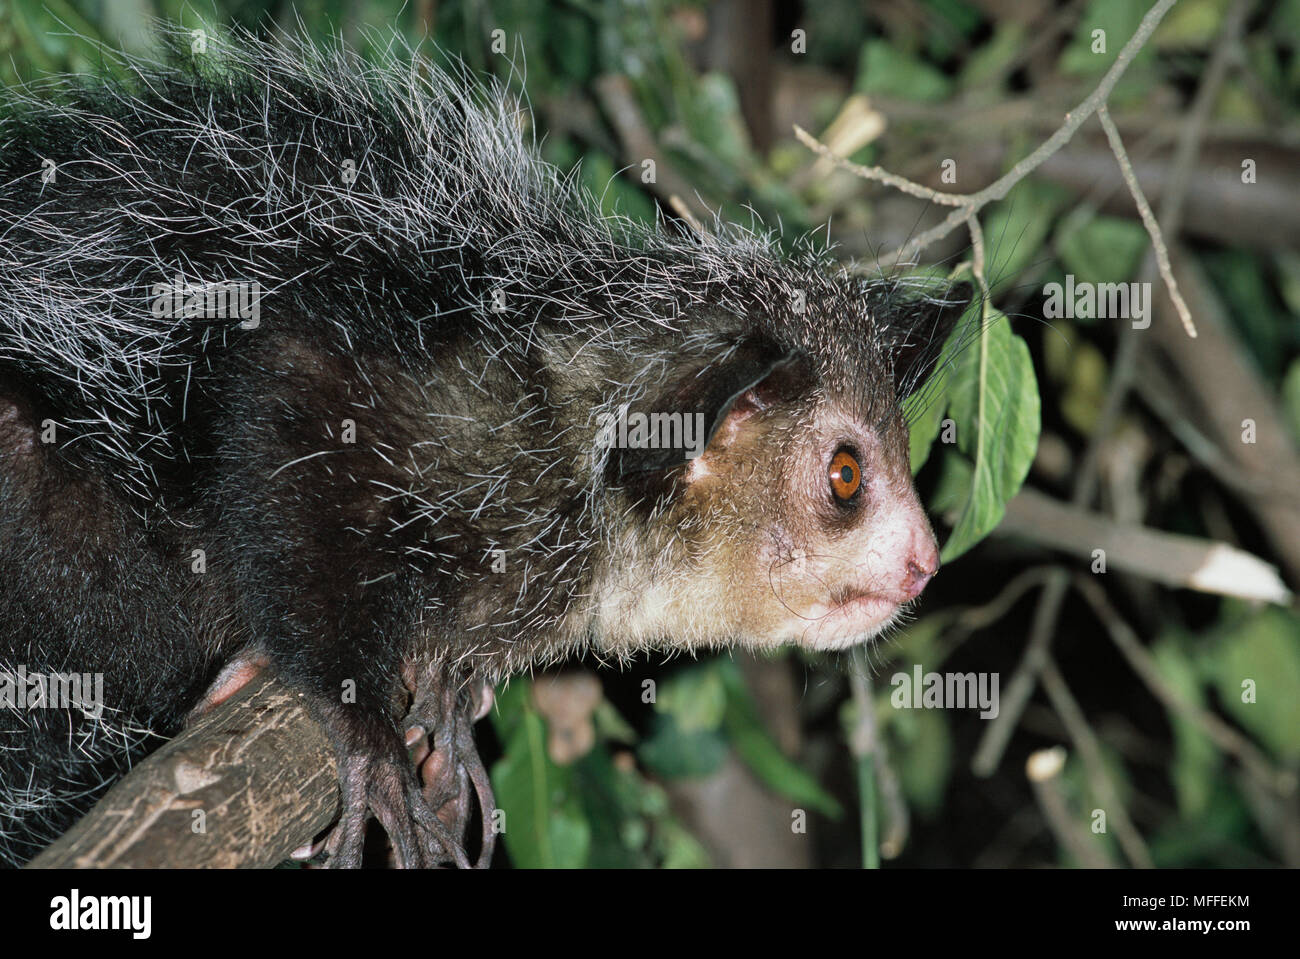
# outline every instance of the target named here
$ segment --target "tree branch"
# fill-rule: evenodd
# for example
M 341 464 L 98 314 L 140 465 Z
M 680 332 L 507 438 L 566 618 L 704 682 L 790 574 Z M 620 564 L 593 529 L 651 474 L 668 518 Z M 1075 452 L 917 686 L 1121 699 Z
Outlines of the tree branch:
M 298 696 L 265 672 L 143 761 L 111 789 L 80 822 L 35 858 L 27 868 L 271 867 L 281 862 L 335 819 L 338 813 L 338 775 L 333 748 Z
M 1295 599 L 1275 568 L 1252 554 L 1223 543 L 1126 524 L 1058 501 L 1026 486 L 1010 502 L 997 533 L 1021 536 L 1090 560 L 1093 550 L 1103 548 L 1108 567 L 1169 586 L 1286 605 Z
M 1073 110 L 1067 113 L 1065 122 L 1030 154 L 1019 161 L 1004 175 L 984 189 L 972 194 L 955 194 L 936 191 L 878 167 L 869 168 L 849 163 L 831 152 L 798 126 L 794 127 L 796 136 L 810 148 L 861 177 L 885 183 L 911 195 L 927 199 L 937 204 L 957 207 L 939 225 L 912 238 L 896 250 L 885 255 L 884 259 L 896 263 L 945 236 L 960 224 L 970 221 L 987 204 L 1004 198 L 1012 188 L 1063 147 L 1090 116 L 1105 104 L 1113 88 L 1176 0 L 1158 0 L 1147 13 L 1096 88 Z

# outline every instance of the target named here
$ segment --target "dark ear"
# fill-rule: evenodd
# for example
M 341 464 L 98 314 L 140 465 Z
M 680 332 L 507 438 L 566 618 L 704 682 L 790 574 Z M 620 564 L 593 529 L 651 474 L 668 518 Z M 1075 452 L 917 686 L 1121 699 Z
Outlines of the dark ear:
M 799 390 L 805 366 L 798 354 L 783 352 L 770 345 L 749 340 L 721 360 L 703 366 L 631 406 L 626 415 L 630 422 L 638 413 L 648 417 L 655 414 L 680 415 L 680 422 L 686 425 L 695 452 L 701 452 L 713 443 L 729 416 L 744 415 L 771 404 Z M 681 446 L 623 445 L 616 435 L 606 471 L 606 481 L 614 485 L 644 486 L 647 492 L 655 492 L 667 479 L 671 471 L 684 467 L 688 461 L 687 450 Z
M 887 339 L 891 351 L 895 386 L 900 401 L 913 393 L 930 375 L 939 359 L 944 346 L 960 318 L 972 300 L 973 289 L 970 283 L 956 283 L 926 298 L 904 300 L 893 307 L 895 314 L 890 320 Z

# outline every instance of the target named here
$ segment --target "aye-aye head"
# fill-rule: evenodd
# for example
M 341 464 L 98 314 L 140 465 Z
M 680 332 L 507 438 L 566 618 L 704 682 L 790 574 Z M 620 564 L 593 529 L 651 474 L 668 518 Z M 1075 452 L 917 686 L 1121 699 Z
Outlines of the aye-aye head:
M 748 323 L 724 352 L 643 396 L 604 428 L 611 448 L 605 481 L 622 492 L 629 514 L 641 517 L 616 538 L 604 580 L 596 591 L 599 642 L 612 650 L 668 644 L 674 647 L 796 644 L 811 649 L 839 649 L 870 639 L 894 621 L 938 571 L 939 555 L 934 535 L 913 487 L 902 402 L 928 375 L 969 296 L 969 287 L 950 288 L 941 299 L 899 299 L 897 286 L 884 295 L 866 294 L 861 307 L 847 314 L 821 315 L 811 304 L 803 321 Z M 679 412 L 686 444 L 645 445 L 670 436 Z M 695 424 L 703 427 L 703 440 L 691 432 Z

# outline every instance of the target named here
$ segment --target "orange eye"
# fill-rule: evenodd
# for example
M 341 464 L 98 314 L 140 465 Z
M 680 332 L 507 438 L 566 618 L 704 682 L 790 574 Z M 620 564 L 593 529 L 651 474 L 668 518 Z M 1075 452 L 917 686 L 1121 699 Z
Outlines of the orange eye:
M 841 450 L 834 455 L 829 468 L 829 478 L 832 491 L 838 500 L 845 503 L 853 498 L 861 485 L 861 470 L 857 460 L 849 451 Z

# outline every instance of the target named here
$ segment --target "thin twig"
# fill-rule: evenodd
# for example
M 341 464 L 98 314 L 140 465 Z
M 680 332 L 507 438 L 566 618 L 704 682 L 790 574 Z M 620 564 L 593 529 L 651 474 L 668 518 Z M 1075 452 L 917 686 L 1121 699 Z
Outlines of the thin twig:
M 893 187 L 901 192 L 941 205 L 968 207 L 970 203 L 969 195 L 953 194 L 935 190 L 878 166 L 869 167 L 854 163 L 837 154 L 797 124 L 793 128 L 796 136 L 805 146 L 837 167 L 864 179 L 872 180 Z
M 1297 785 L 1295 773 L 1276 770 L 1265 756 L 1250 740 L 1213 714 L 1188 702 L 1165 682 L 1158 668 L 1134 631 L 1114 609 L 1102 588 L 1088 576 L 1080 574 L 1074 577 L 1075 587 L 1091 606 L 1126 660 L 1155 697 L 1170 711 L 1198 727 L 1222 750 L 1237 758 L 1245 770 L 1264 786 L 1284 796 L 1295 792 Z
M 875 782 L 875 762 L 880 734 L 876 726 L 869 667 L 864 647 L 859 645 L 852 652 L 853 667 L 850 677 L 850 681 L 855 709 L 855 719 L 850 742 L 850 750 L 857 760 L 862 838 L 862 853 L 863 867 L 869 869 L 878 868 L 880 855 Z
M 1091 94 L 1066 116 L 1064 124 L 1030 154 L 1015 164 L 1009 172 L 984 189 L 964 197 L 964 201 L 941 224 L 916 236 L 885 257 L 896 262 L 940 239 L 987 204 L 1004 198 L 1014 186 L 1064 146 L 1079 128 L 1108 98 L 1114 87 L 1161 20 L 1177 0 L 1159 0 L 1146 14 L 1133 35 L 1121 50 L 1114 63 Z
M 1114 865 L 1100 844 L 1090 841 L 1091 837 L 1080 828 L 1078 815 L 1072 811 L 1061 787 L 1060 774 L 1065 765 L 1066 751 L 1060 746 L 1032 753 L 1026 763 L 1026 772 L 1045 820 L 1061 847 L 1068 849 L 1082 865 L 1088 868 L 1108 868 Z
M 1168 181 L 1160 206 L 1158 218 L 1166 235 L 1176 242 L 1182 223 L 1182 214 L 1188 185 L 1208 122 L 1233 59 L 1231 52 L 1239 42 L 1240 34 L 1253 4 L 1252 0 L 1237 0 L 1226 14 L 1222 29 L 1186 118 L 1181 125 Z
M 1194 339 L 1197 334 L 1191 315 L 1180 293 L 1170 265 L 1168 252 L 1159 225 L 1137 180 L 1117 129 L 1110 117 L 1107 107 L 1103 104 L 1096 112 L 1118 162 L 1121 174 L 1133 197 L 1142 220 L 1152 241 L 1154 252 L 1160 273 L 1165 282 L 1171 298 L 1188 335 Z
M 1107 812 L 1108 821 L 1114 825 L 1116 837 L 1131 864 L 1139 868 L 1152 868 L 1154 864 L 1147 848 L 1127 811 L 1104 761 L 1099 741 L 1050 656 L 1041 676 L 1044 688 L 1056 712 L 1065 726 L 1075 747 L 1087 770 L 1089 781 Z
M 1176 0 L 1159 0 L 1148 12 L 1097 87 L 1072 111 L 1068 113 L 1064 124 L 1036 149 L 995 182 L 982 190 L 968 194 L 954 194 L 934 190 L 878 167 L 866 167 L 852 163 L 837 155 L 796 125 L 794 131 L 801 142 L 838 166 L 858 176 L 887 184 L 912 195 L 944 205 L 959 207 L 944 221 L 945 231 L 927 239 L 928 233 L 914 238 L 893 254 L 900 256 L 919 250 L 966 220 L 969 210 L 977 211 L 988 203 L 1004 198 L 1015 185 L 1068 142 L 1074 133 L 1104 102 L 1137 53 Z
M 988 722 L 972 762 L 972 770 L 977 776 L 988 777 L 995 771 L 1034 691 L 1039 673 L 1048 660 L 1048 653 L 1060 607 L 1068 588 L 1069 574 L 1058 568 L 1050 574 L 1039 597 L 1030 631 L 1030 637 L 1014 672 L 1001 693 L 998 715 Z
M 983 604 L 961 608 L 957 613 L 958 619 L 954 629 L 972 632 L 988 627 L 999 620 L 1031 589 L 1044 583 L 1054 568 L 1049 566 L 1038 566 L 1023 571 L 1007 583 L 1005 587 L 991 600 Z
M 900 855 L 906 845 L 910 830 L 910 818 L 898 774 L 890 763 L 888 748 L 884 737 L 878 737 L 876 743 L 877 761 L 874 768 L 879 797 L 882 804 L 883 822 L 880 831 L 879 847 L 882 858 L 893 859 Z
M 1046 583 L 1057 568 L 1050 566 L 1039 566 L 1025 570 L 1009 581 L 994 598 L 983 604 L 963 607 L 948 614 L 951 625 L 941 630 L 941 642 L 937 653 L 939 665 L 945 662 L 960 645 L 972 634 L 997 622 L 1032 589 Z
M 1150 409 L 1196 461 L 1224 485 L 1245 497 L 1300 509 L 1300 489 L 1281 483 L 1277 477 L 1249 471 L 1226 455 L 1218 443 L 1193 422 L 1187 411 L 1180 403 L 1177 389 L 1170 381 L 1168 375 L 1158 363 L 1144 360 L 1137 383 L 1140 396 Z

